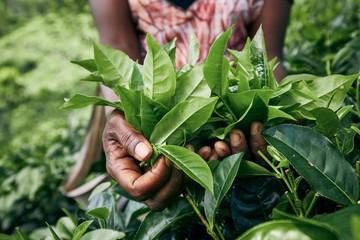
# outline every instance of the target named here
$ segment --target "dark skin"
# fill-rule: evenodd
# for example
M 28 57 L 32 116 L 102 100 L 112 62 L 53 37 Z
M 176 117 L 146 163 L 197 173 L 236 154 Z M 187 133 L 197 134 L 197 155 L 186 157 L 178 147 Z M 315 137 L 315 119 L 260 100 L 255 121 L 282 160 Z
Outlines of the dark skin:
M 152 149 L 148 140 L 127 122 L 122 112 L 108 108 L 107 111 L 108 121 L 103 133 L 103 144 L 107 160 L 106 164 L 108 172 L 119 184 L 126 191 L 135 198 L 141 201 L 153 210 L 158 211 L 164 209 L 171 200 L 179 195 L 188 181 L 188 177 L 175 165 L 163 156 L 160 156 L 153 167 L 140 168 L 139 163 L 148 160 L 152 154 Z M 124 0 L 107 0 L 101 1 L 89 0 L 94 20 L 100 35 L 100 41 L 105 44 L 121 50 L 127 54 L 133 59 L 141 61 L 139 43 L 131 17 L 128 2 Z M 265 0 L 265 5 L 260 17 L 250 25 L 249 33 L 253 36 L 261 24 L 263 29 L 267 47 L 269 60 L 276 56 L 281 62 L 283 43 L 291 5 L 285 0 Z M 257 151 L 266 149 L 266 143 L 260 134 L 264 126 L 259 122 L 254 122 L 251 126 L 248 139 L 241 130 L 234 129 L 229 135 L 230 144 L 220 141 L 216 142 L 213 147 L 205 146 L 198 150 L 198 154 L 207 160 L 221 159 L 232 154 L 240 152 L 246 152 L 256 161 L 260 160 Z M 284 66 L 280 63 L 275 71 L 276 79 L 281 80 L 286 74 Z M 109 89 L 102 86 L 103 93 L 107 99 L 115 101 L 119 98 Z M 187 148 L 193 149 L 192 145 Z

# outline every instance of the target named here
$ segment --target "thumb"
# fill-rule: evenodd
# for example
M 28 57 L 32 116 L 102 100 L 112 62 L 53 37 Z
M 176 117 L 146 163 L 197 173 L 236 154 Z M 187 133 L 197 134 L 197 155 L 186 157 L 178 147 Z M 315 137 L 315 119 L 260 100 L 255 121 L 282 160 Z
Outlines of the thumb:
M 152 149 L 151 145 L 144 136 L 140 133 L 130 124 L 126 120 L 123 112 L 115 110 L 111 115 L 105 128 L 103 136 L 103 140 L 107 140 L 116 141 L 120 146 L 122 148 L 130 155 L 140 161 L 144 161 L 150 158 L 152 154 Z

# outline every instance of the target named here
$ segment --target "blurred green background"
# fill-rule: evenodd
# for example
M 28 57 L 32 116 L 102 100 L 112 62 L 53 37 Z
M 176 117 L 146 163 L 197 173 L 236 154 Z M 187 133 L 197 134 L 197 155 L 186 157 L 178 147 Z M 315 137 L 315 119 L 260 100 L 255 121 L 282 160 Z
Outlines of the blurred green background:
M 46 226 L 45 222 L 52 224 L 64 214 L 61 208 L 76 209 L 76 202 L 61 195 L 61 186 L 75 161 L 84 137 L 91 109 L 71 111 L 58 109 L 64 99 L 78 92 L 94 94 L 96 85 L 79 82 L 80 78 L 86 76 L 86 71 L 69 62 L 70 60 L 92 58 L 92 49 L 90 39 L 98 39 L 87 1 L 81 0 L 1 0 L 0 5 L 0 233 L 12 233 L 18 225 L 25 234 Z M 324 75 L 337 73 L 350 74 L 359 72 L 360 65 L 360 0 L 331 0 L 325 1 L 295 0 L 292 10 L 291 20 L 288 29 L 285 47 L 286 67 L 290 73 L 310 73 L 318 75 Z

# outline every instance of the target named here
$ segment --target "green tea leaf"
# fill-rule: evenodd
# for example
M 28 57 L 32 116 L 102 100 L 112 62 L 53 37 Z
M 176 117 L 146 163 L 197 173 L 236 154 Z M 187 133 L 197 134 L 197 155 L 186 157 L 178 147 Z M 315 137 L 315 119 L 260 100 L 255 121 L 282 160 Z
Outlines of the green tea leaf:
M 237 177 L 239 178 L 243 178 L 261 176 L 274 176 L 274 174 L 265 168 L 256 163 L 255 162 L 243 159 L 242 160 L 239 169 L 237 173 Z
M 57 221 L 56 226 L 57 233 L 61 239 L 69 239 L 71 238 L 73 234 L 72 234 L 76 226 L 72 220 L 68 217 L 62 217 Z
M 98 70 L 97 67 L 96 63 L 94 59 L 86 59 L 82 60 L 73 60 L 70 62 L 78 65 L 82 67 L 90 72 L 94 72 Z
M 109 229 L 96 229 L 96 230 L 89 232 L 84 235 L 79 239 L 82 240 L 88 240 L 101 239 L 112 240 L 116 240 L 125 238 L 125 233 Z
M 203 73 L 203 69 L 204 65 L 200 64 L 191 69 L 187 71 L 178 78 L 177 81 L 176 91 L 174 96 L 175 104 L 185 101 L 192 97 L 202 97 L 206 98 L 210 97 L 211 93 L 211 91 L 209 87 L 204 79 Z
M 140 91 L 129 90 L 125 88 L 120 86 L 116 86 L 115 90 L 120 98 L 122 103 L 124 114 L 125 112 L 125 117 L 128 123 L 130 123 L 133 127 L 137 129 L 141 129 L 141 120 L 140 115 L 141 107 L 141 103 L 140 99 L 141 93 Z
M 208 57 L 205 64 L 204 71 L 204 76 L 210 88 L 214 94 L 221 97 L 228 92 L 228 81 L 227 77 L 230 69 L 230 66 L 228 61 L 224 55 L 227 45 L 227 43 L 232 33 L 232 28 L 230 28 L 220 36 L 212 45 L 209 51 Z
M 245 233 L 238 237 L 237 240 L 243 240 L 266 239 L 288 240 L 309 239 L 320 239 L 335 240 L 339 240 L 338 234 L 327 227 L 326 227 L 312 223 L 295 221 L 293 220 L 273 220 L 260 224 L 259 224 L 245 232 Z
M 89 220 L 82 222 L 80 225 L 75 228 L 73 235 L 72 240 L 79 240 L 83 235 L 91 224 L 92 224 L 93 220 Z
M 351 231 L 353 235 L 353 239 L 360 239 L 360 232 L 358 228 L 359 225 L 360 227 L 360 215 L 355 215 L 357 216 L 351 216 Z
M 275 122 L 275 120 L 280 121 L 278 122 L 282 121 L 281 122 L 285 120 L 291 120 L 295 121 L 296 119 L 292 116 L 284 111 L 282 111 L 280 107 L 268 105 L 268 111 L 267 122 Z
M 316 119 L 317 124 L 315 128 L 326 136 L 331 139 L 333 138 L 335 133 L 336 133 L 339 126 L 340 121 L 335 112 L 328 108 L 325 108 L 322 107 L 318 108 L 313 109 L 315 110 L 310 111 L 311 113 Z
M 89 200 L 93 199 L 91 198 L 93 197 L 97 194 L 101 192 L 102 192 L 107 189 L 111 186 L 111 182 L 104 182 L 102 183 L 101 183 L 94 188 L 91 193 L 88 199 Z
M 162 46 L 165 51 L 166 51 L 169 56 L 174 67 L 175 70 L 176 68 L 176 38 L 174 38 L 174 39 Z
M 205 160 L 195 153 L 190 150 L 183 147 L 171 145 L 158 146 L 158 151 L 169 159 L 173 162 L 191 178 L 202 186 L 206 189 L 211 193 L 214 193 L 213 186 L 213 177 L 209 167 L 206 163 Z
M 95 82 L 104 83 L 104 81 L 99 73 L 100 72 L 95 71 L 97 72 L 93 72 L 87 76 L 81 79 L 80 80 L 80 81 Z
M 97 207 L 99 208 L 95 208 L 88 211 L 85 213 L 96 218 L 102 219 L 102 220 L 106 221 L 107 217 L 108 219 L 109 214 L 109 210 L 105 207 Z
M 148 240 L 157 239 L 166 229 L 170 228 L 172 224 L 183 218 L 192 214 L 194 210 L 190 206 L 188 202 L 183 198 L 178 198 L 164 210 L 160 212 L 151 212 L 147 214 L 145 218 L 142 222 L 133 240 Z
M 52 235 L 55 240 L 62 240 L 60 238 L 50 225 L 46 222 L 46 224 Z
M 263 132 L 264 139 L 285 156 L 298 173 L 309 183 L 313 190 L 318 192 L 323 196 L 342 204 L 349 205 L 355 204 L 359 196 L 359 183 L 355 171 L 349 163 L 345 160 L 343 155 L 338 150 L 325 136 L 315 131 L 310 128 L 296 125 L 283 124 L 271 128 Z
M 143 94 L 141 94 L 140 99 L 141 107 L 139 108 L 140 112 L 140 115 L 141 131 L 146 138 L 149 139 L 153 130 L 156 125 L 169 110 L 169 109 L 160 103 L 147 97 Z
M 352 110 L 354 106 L 352 105 L 349 105 L 345 106 L 339 109 L 336 113 L 339 119 L 340 122 L 351 110 Z
M 118 103 L 111 102 L 103 98 L 95 96 L 89 96 L 81 94 L 76 94 L 69 99 L 65 99 L 65 101 L 60 107 L 60 109 L 74 109 L 86 107 L 92 105 L 110 106 L 120 110 L 123 110 L 122 105 L 119 101 Z
M 175 92 L 176 80 L 176 75 L 174 67 L 170 58 L 166 51 L 148 34 L 146 40 L 148 51 L 144 61 L 143 77 L 144 85 L 144 91 L 145 95 L 151 99 L 158 101 L 164 105 L 168 107 L 170 106 L 170 101 Z
M 250 56 L 251 62 L 255 71 L 254 71 L 256 76 L 259 81 L 261 87 L 267 86 L 273 89 L 276 88 L 277 84 L 276 81 L 273 76 L 271 77 L 272 70 L 271 72 L 270 70 L 267 61 L 268 61 L 267 56 L 265 44 L 263 34 L 262 28 L 260 27 L 255 35 L 252 40 L 250 46 L 251 55 Z
M 352 84 L 357 78 L 360 74 L 349 75 L 351 76 L 338 75 L 334 74 L 326 77 L 318 78 L 309 83 L 309 86 L 319 99 L 319 102 L 313 102 L 311 101 L 304 107 L 309 110 L 315 108 L 315 104 L 319 107 L 328 107 L 334 111 L 338 110 L 343 102 Z
M 194 66 L 198 60 L 199 58 L 199 51 L 200 53 L 199 43 L 195 33 L 193 32 L 191 32 L 190 35 L 189 43 L 188 54 L 188 63 L 190 66 Z
M 94 58 L 99 72 L 103 80 L 105 85 L 112 88 L 116 85 L 123 86 L 121 87 L 129 88 L 129 84 L 132 74 L 134 66 L 134 61 L 127 55 L 121 51 L 101 44 L 97 43 L 93 40 L 94 52 Z
M 209 118 L 217 101 L 218 97 L 214 97 L 210 98 L 193 98 L 187 101 L 182 102 L 178 104 L 167 113 L 158 123 L 155 127 L 150 137 L 150 141 L 156 145 L 160 145 L 164 143 L 174 134 L 178 134 L 179 131 L 183 132 L 184 128 L 189 135 L 194 132 L 204 124 Z M 175 144 L 173 143 L 167 143 L 170 144 Z
M 360 205 L 353 205 L 355 206 L 350 206 L 342 209 L 335 212 L 321 215 L 317 215 L 313 218 L 316 220 L 327 224 L 331 226 L 335 229 L 341 234 L 342 234 L 344 239 L 358 239 L 352 230 L 352 226 L 351 219 L 354 216 L 360 216 Z M 357 232 L 359 232 L 358 225 L 356 229 Z
M 235 179 L 244 153 L 239 153 L 230 156 L 226 158 L 219 162 L 213 173 L 214 181 L 214 192 L 213 194 L 207 191 L 205 192 L 204 201 L 204 209 L 207 220 L 211 229 L 213 229 L 215 221 L 215 217 L 217 210 L 221 203 L 223 199 L 231 187 L 234 180 Z
M 134 63 L 133 69 L 129 85 L 129 88 L 132 90 L 139 90 L 139 91 L 144 89 L 144 85 L 142 75 L 142 65 L 138 64 L 139 63 Z
M 253 121 L 260 121 L 264 122 L 267 118 L 268 110 L 267 105 L 272 92 L 271 90 L 250 90 L 250 91 L 239 93 L 230 93 L 226 94 L 224 100 L 229 107 L 238 119 L 243 119 L 240 121 L 238 121 L 237 126 L 241 130 L 248 129 Z

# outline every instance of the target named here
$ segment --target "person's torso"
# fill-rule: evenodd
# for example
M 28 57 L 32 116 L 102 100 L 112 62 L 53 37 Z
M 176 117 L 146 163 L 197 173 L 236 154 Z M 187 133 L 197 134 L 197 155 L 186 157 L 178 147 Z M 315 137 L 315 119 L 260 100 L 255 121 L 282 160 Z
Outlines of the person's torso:
M 197 0 L 193 1 L 163 0 L 129 0 L 129 4 L 132 12 L 132 16 L 136 25 L 137 30 L 141 32 L 140 40 L 144 48 L 146 47 L 144 41 L 145 34 L 149 33 L 153 36 L 155 40 L 161 44 L 165 44 L 176 38 L 176 59 L 178 68 L 187 63 L 187 59 L 190 33 L 194 32 L 200 44 L 200 51 L 199 62 L 203 61 L 207 56 L 210 46 L 218 36 L 233 25 L 233 35 L 229 41 L 228 48 L 241 50 L 248 36 L 247 26 L 258 17 L 263 7 L 264 0 Z

